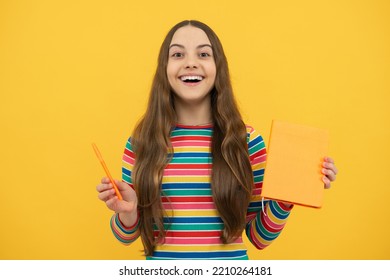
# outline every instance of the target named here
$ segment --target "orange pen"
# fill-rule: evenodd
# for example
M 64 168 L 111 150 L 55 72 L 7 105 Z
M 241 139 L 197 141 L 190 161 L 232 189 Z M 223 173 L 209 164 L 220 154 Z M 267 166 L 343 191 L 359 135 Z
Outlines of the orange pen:
M 114 181 L 107 167 L 99 150 L 96 144 L 94 143 L 92 143 L 93 148 L 102 166 L 105 171 L 105 172 L 114 188 L 116 194 L 119 200 L 122 200 L 122 196 L 119 191 L 119 190 Z

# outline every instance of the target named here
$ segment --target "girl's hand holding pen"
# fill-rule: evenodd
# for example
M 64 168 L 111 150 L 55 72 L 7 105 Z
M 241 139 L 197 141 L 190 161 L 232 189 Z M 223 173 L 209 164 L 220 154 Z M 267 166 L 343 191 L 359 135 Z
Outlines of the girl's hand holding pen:
M 137 218 L 137 197 L 135 191 L 127 184 L 118 180 L 115 180 L 115 183 L 119 190 L 122 196 L 122 200 L 118 199 L 113 186 L 109 178 L 105 177 L 101 179 L 101 184 L 97 185 L 96 189 L 98 192 L 98 198 L 104 202 L 109 209 L 118 213 L 123 224 L 128 227 L 132 226 L 136 222 Z

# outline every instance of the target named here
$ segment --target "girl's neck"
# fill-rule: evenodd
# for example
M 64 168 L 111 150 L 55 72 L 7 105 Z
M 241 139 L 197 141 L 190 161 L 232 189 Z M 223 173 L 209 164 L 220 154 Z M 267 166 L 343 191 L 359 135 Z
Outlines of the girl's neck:
M 177 123 L 179 124 L 191 126 L 197 126 L 211 124 L 212 122 L 211 106 L 210 103 L 205 103 L 198 105 L 200 106 L 196 106 L 189 104 L 175 103 L 175 109 L 177 116 Z

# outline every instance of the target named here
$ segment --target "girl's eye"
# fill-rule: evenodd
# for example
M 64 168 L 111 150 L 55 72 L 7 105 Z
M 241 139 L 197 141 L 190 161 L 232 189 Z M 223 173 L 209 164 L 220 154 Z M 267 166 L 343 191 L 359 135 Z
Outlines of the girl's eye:
M 183 53 L 182 53 L 176 52 L 178 53 L 174 53 L 173 52 L 172 57 L 177 58 L 183 57 Z
M 210 54 L 206 52 L 202 52 L 201 54 L 200 52 L 200 57 L 206 58 L 204 57 L 210 57 L 211 55 Z

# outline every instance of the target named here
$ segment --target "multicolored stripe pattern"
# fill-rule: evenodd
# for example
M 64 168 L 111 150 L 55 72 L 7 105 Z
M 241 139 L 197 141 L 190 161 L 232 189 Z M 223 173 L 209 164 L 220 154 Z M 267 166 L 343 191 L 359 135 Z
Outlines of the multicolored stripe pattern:
M 174 151 L 173 157 L 164 172 L 161 195 L 163 206 L 165 210 L 164 225 L 167 232 L 165 242 L 157 246 L 153 256 L 146 259 L 233 259 L 237 260 L 248 259 L 246 247 L 241 237 L 229 244 L 223 244 L 220 239 L 223 223 L 214 204 L 211 191 L 211 172 L 212 168 L 211 141 L 213 130 L 212 126 L 189 126 L 177 125 L 170 135 Z M 263 139 L 252 127 L 247 126 L 248 149 L 254 176 L 254 184 L 253 195 L 247 211 L 247 226 L 245 231 L 249 239 L 256 248 L 263 249 L 269 245 L 280 233 L 291 211 L 282 204 L 275 201 L 267 200 L 261 201 L 261 193 L 266 157 L 266 151 Z M 119 220 L 119 216 L 115 213 L 111 220 L 111 228 L 116 238 L 125 245 L 130 244 L 139 237 L 138 223 L 129 228 L 125 227 Z M 135 159 L 129 138 L 123 156 L 122 179 L 133 187 L 131 174 Z

